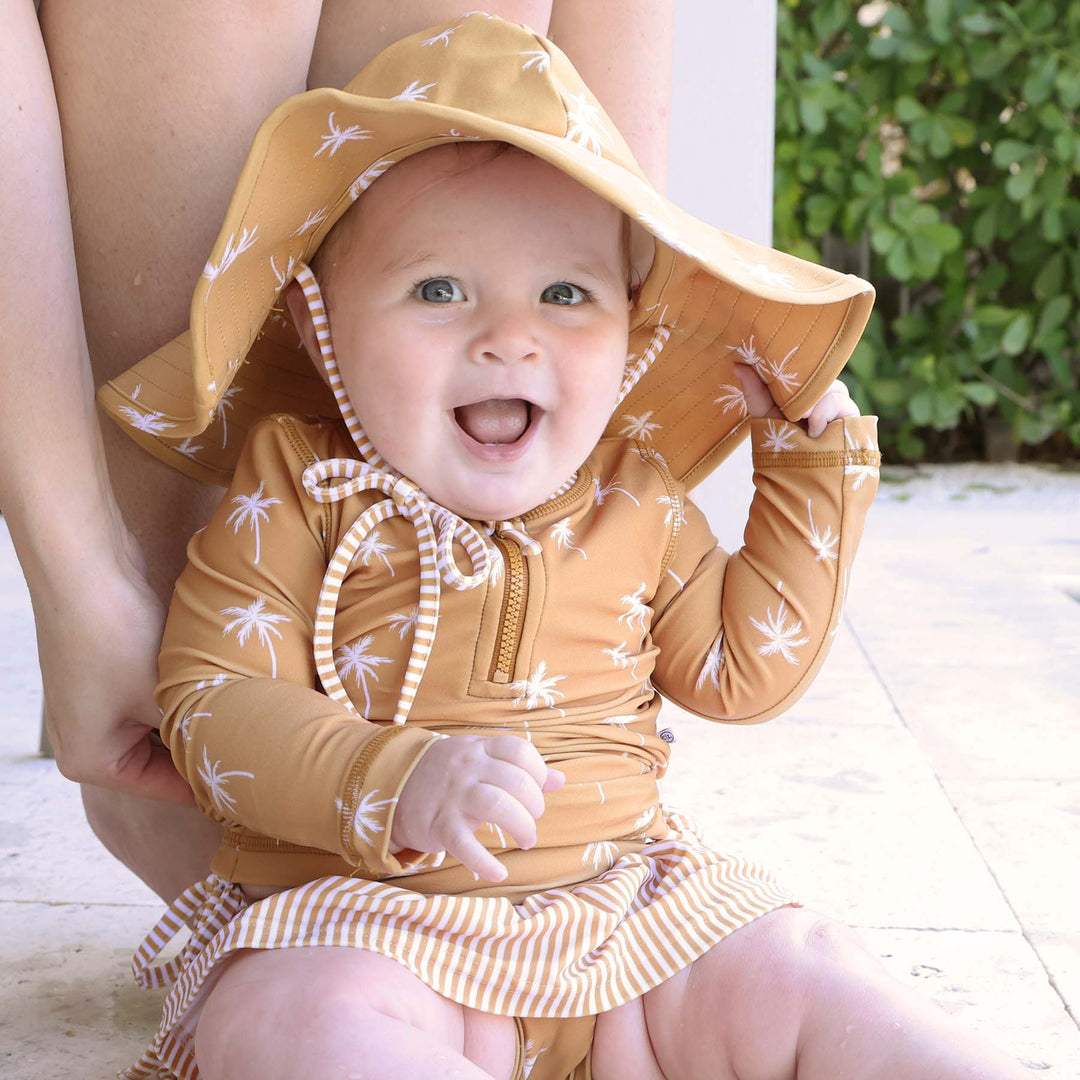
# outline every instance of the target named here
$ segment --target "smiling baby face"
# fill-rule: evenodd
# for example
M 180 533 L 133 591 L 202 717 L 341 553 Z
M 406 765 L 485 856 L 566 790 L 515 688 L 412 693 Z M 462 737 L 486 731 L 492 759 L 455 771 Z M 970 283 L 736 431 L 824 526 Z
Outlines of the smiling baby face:
M 625 219 L 617 209 L 539 158 L 495 144 L 455 144 L 418 153 L 393 167 L 365 193 L 325 240 L 314 267 L 325 294 L 332 338 L 342 379 L 362 427 L 382 456 L 435 500 L 463 517 L 485 520 L 515 517 L 544 502 L 586 459 L 607 425 L 621 381 L 628 347 L 628 255 Z M 289 299 L 310 352 L 319 359 L 304 307 Z

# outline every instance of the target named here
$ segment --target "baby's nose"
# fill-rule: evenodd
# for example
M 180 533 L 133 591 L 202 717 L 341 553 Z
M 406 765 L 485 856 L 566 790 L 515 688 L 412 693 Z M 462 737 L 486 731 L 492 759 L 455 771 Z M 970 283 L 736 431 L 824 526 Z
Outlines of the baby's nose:
M 488 319 L 472 341 L 471 354 L 473 359 L 483 363 L 509 364 L 534 360 L 538 358 L 540 351 L 540 344 L 531 324 L 532 320 L 527 312 L 507 312 Z

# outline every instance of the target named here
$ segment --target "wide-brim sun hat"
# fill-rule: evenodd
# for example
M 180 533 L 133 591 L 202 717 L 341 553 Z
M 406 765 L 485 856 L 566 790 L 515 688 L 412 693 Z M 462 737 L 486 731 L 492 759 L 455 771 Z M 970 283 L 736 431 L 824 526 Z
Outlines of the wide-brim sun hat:
M 875 294 L 869 283 L 718 230 L 679 209 L 651 186 L 611 122 L 561 50 L 526 27 L 472 12 L 443 26 L 405 38 L 378 55 L 344 90 L 318 89 L 289 98 L 261 124 L 234 192 L 222 228 L 193 294 L 190 329 L 99 389 L 99 402 L 124 429 L 156 456 L 198 479 L 227 484 L 247 429 L 264 416 L 285 411 L 307 417 L 338 417 L 334 396 L 312 365 L 284 309 L 282 291 L 364 190 L 397 161 L 433 146 L 460 140 L 497 140 L 533 153 L 620 208 L 656 240 L 651 269 L 634 297 L 624 391 L 604 434 L 646 440 L 664 457 L 673 473 L 691 486 L 705 477 L 746 436 L 748 419 L 735 364 L 753 365 L 788 420 L 798 420 L 822 397 L 853 351 L 869 316 Z

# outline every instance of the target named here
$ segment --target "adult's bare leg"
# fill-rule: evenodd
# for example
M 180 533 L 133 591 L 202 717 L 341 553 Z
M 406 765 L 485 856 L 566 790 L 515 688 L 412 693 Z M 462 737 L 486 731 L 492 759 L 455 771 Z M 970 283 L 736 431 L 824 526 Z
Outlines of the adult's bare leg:
M 40 14 L 60 115 L 86 338 L 95 385 L 117 374 L 185 327 L 193 287 L 215 237 L 236 178 L 258 124 L 279 101 L 304 87 L 320 6 L 317 0 L 261 0 L 257 3 L 190 0 L 182 4 L 153 0 L 69 0 L 61 5 L 44 0 Z M 146 554 L 146 576 L 153 590 L 165 600 L 182 565 L 186 540 L 203 522 L 219 496 L 151 458 L 108 422 L 103 431 L 109 476 L 125 521 Z M 107 847 L 167 899 L 205 873 L 221 832 L 192 808 L 150 804 L 115 790 L 86 786 L 83 793 L 90 822 Z

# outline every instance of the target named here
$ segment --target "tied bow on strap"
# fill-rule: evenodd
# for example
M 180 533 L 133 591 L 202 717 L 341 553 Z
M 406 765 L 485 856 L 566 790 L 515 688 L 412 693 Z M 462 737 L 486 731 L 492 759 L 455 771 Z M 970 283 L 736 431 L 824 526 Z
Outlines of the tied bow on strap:
M 420 561 L 420 595 L 412 648 L 393 723 L 405 724 L 428 662 L 438 622 L 442 581 L 462 591 L 486 583 L 492 563 L 492 550 L 484 535 L 468 522 L 428 498 L 418 487 L 389 468 L 379 468 L 354 459 L 337 458 L 320 461 L 304 470 L 303 487 L 314 500 L 321 503 L 338 502 L 365 490 L 381 491 L 389 497 L 371 505 L 351 525 L 332 556 L 320 589 L 314 627 L 314 656 L 319 677 L 326 694 L 353 712 L 357 712 L 338 676 L 333 655 L 333 630 L 340 588 L 366 536 L 380 523 L 395 515 L 407 518 L 415 528 Z M 462 543 L 470 561 L 471 573 L 465 574 L 457 566 L 453 546 L 456 539 Z

